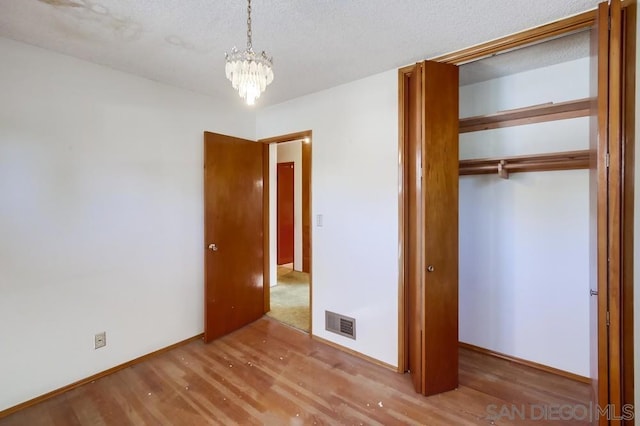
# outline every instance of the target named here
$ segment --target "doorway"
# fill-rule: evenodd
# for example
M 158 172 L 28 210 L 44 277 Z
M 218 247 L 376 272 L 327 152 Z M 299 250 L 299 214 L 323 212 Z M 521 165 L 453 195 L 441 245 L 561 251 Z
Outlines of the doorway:
M 265 310 L 270 317 L 304 332 L 311 333 L 311 234 L 310 230 L 311 216 L 310 202 L 311 184 L 311 131 L 262 140 L 265 145 L 265 156 L 268 160 L 267 168 L 269 177 L 265 190 L 265 211 L 268 211 L 268 232 L 265 267 L 270 282 L 265 292 Z

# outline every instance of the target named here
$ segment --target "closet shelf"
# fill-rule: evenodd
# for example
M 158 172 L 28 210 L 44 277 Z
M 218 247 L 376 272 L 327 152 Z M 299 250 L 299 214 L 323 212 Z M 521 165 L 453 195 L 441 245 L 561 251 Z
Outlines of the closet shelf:
M 459 120 L 459 133 L 465 133 L 527 124 L 589 116 L 590 114 L 592 102 L 595 102 L 595 98 L 587 98 L 558 103 L 547 103 L 523 108 L 504 111 L 489 115 L 464 118 Z
M 578 151 L 571 151 L 532 155 L 462 160 L 459 163 L 459 175 L 493 174 L 496 173 L 503 178 L 508 179 L 509 173 L 541 171 L 574 170 L 573 169 L 589 169 L 590 154 L 590 150 L 580 150 Z

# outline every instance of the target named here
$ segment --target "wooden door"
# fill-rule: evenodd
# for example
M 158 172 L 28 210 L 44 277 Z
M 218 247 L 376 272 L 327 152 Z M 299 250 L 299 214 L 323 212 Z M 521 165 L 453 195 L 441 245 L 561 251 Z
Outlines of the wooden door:
M 607 249 L 606 244 L 607 222 L 607 181 L 606 158 L 608 147 L 607 131 L 608 105 L 608 4 L 600 4 L 597 11 L 596 23 L 592 31 L 591 42 L 591 96 L 597 99 L 591 114 L 590 148 L 591 152 L 590 173 L 590 275 L 591 300 L 590 305 L 590 373 L 592 380 L 592 399 L 595 406 L 606 404 L 608 400 L 608 364 L 607 343 L 608 333 L 606 321 L 600 321 L 607 315 Z M 605 422 L 599 424 L 607 424 L 606 419 L 601 419 Z
M 622 304 L 621 308 L 622 312 L 621 318 L 622 372 L 623 412 L 625 406 L 630 407 L 635 405 L 635 397 L 634 316 L 634 215 L 638 213 L 634 211 L 635 173 L 635 136 L 636 98 L 637 2 L 625 3 L 622 16 L 623 54 L 622 125 L 622 142 L 623 146 L 622 165 L 623 169 L 621 233 L 622 243 L 622 287 L 620 296 Z M 626 418 L 625 424 L 630 425 L 634 424 L 632 419 Z
M 592 115 L 591 137 L 590 141 L 592 156 L 590 175 L 590 219 L 591 285 L 590 323 L 591 369 L 594 407 L 598 407 L 597 424 L 608 425 L 611 419 L 616 425 L 623 417 L 623 388 L 622 317 L 622 232 L 624 220 L 622 214 L 622 178 L 624 173 L 623 150 L 623 29 L 622 8 L 620 0 L 611 0 L 611 3 L 601 3 L 598 8 L 596 22 L 592 37 L 592 90 L 597 99 Z
M 407 122 L 405 126 L 404 149 L 406 170 L 404 174 L 406 192 L 406 202 L 404 222 L 406 227 L 405 232 L 405 282 L 407 291 L 405 301 L 406 316 L 405 321 L 407 328 L 405 332 L 408 340 L 406 365 L 416 392 L 423 393 L 425 385 L 423 371 L 423 336 L 422 331 L 424 322 L 422 300 L 423 281 L 422 258 L 422 241 L 420 237 L 422 228 L 422 210 L 421 193 L 422 189 L 421 170 L 422 146 L 420 142 L 422 138 L 422 94 L 422 74 L 423 64 L 417 64 L 402 75 L 405 89 L 405 118 Z
M 294 162 L 277 163 L 277 264 L 281 265 L 294 262 L 294 222 L 295 212 L 294 181 L 295 171 Z
M 407 289 L 405 304 L 407 311 L 408 362 L 413 384 L 417 392 L 430 395 L 454 389 L 458 386 L 458 135 L 458 66 L 426 61 L 416 65 L 404 74 L 405 98 L 408 102 L 405 106 L 405 148 L 406 162 L 405 185 L 407 189 L 404 221 L 406 225 L 405 265 Z
M 205 343 L 233 331 L 261 317 L 264 313 L 263 166 L 263 144 L 228 136 L 205 132 L 204 139 L 204 234 L 205 256 L 204 260 L 205 296 Z

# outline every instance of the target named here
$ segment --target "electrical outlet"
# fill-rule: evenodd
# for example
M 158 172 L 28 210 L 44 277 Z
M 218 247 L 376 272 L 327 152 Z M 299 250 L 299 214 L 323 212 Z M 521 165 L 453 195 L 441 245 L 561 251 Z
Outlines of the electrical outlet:
M 95 345 L 95 349 L 98 349 L 103 347 L 106 346 L 106 332 L 103 332 L 95 334 L 94 341 Z

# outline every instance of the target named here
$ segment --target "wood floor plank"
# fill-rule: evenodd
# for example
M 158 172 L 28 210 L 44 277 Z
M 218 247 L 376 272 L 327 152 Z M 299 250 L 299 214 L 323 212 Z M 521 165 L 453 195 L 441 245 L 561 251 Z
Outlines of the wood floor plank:
M 404 424 L 409 425 L 539 425 L 553 422 L 531 418 L 532 410 L 561 405 L 589 404 L 589 385 L 461 348 L 459 364 L 460 387 L 453 391 L 426 398 L 414 392 L 409 378 L 351 355 L 312 339 L 306 334 L 265 317 L 238 331 L 206 345 L 199 341 L 195 341 L 1 419 L 0 426 L 29 425 L 142 425 L 153 424 L 196 425 L 211 424 L 274 425 L 355 424 L 378 425 Z M 587 425 L 586 419 L 563 422 L 569 425 Z M 509 416 L 509 410 L 515 410 L 515 416 Z M 500 411 L 500 418 L 490 418 Z M 518 409 L 525 415 L 520 419 Z

